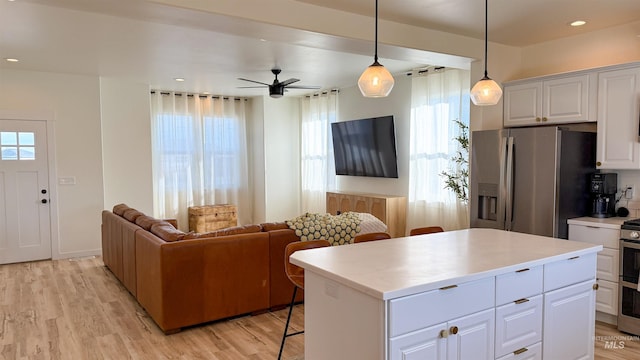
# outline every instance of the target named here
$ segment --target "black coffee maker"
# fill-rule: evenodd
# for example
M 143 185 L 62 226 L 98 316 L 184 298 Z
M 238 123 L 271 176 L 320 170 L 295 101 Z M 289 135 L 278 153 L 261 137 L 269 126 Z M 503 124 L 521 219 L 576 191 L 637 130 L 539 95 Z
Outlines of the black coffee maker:
M 617 174 L 613 173 L 594 173 L 590 175 L 590 189 L 592 206 L 591 217 L 602 218 L 612 217 L 615 216 L 615 197 L 617 190 Z

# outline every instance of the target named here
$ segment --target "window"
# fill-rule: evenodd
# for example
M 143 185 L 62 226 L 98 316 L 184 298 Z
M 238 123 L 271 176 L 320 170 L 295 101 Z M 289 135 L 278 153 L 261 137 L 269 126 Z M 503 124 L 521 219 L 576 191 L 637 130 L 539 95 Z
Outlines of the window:
M 193 206 L 220 204 L 234 204 L 238 209 L 238 219 L 240 223 L 250 223 L 253 211 L 249 188 L 244 111 L 245 99 L 240 99 L 170 93 L 153 92 L 151 96 L 152 104 L 152 131 L 154 198 L 154 216 L 162 218 L 176 218 L 181 229 L 188 230 L 188 207 Z
M 455 169 L 457 165 L 453 160 L 461 149 L 459 144 L 454 138 L 460 136 L 462 130 L 457 121 L 468 126 L 470 106 L 469 87 L 470 80 L 468 71 L 455 69 L 442 69 L 412 79 L 411 128 L 410 133 L 410 178 L 408 224 L 410 228 L 437 224 L 447 230 L 454 230 L 468 226 L 467 204 L 457 199 L 456 194 L 445 187 L 445 179 L 441 174 Z
M 32 132 L 0 132 L 0 140 L 1 160 L 35 160 L 35 134 Z

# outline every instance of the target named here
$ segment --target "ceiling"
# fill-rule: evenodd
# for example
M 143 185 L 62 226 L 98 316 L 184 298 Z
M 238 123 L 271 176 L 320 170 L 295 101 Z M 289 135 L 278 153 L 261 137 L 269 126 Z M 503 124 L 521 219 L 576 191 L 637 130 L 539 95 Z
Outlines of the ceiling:
M 372 43 L 300 30 L 185 8 L 186 4 L 198 1 L 160 0 L 0 0 L 0 58 L 19 58 L 17 63 L 0 62 L 1 68 L 106 76 L 148 84 L 154 89 L 205 92 L 234 96 L 252 96 L 266 94 L 266 89 L 238 89 L 249 84 L 236 79 L 242 77 L 270 83 L 274 78 L 269 69 L 275 66 L 282 68 L 280 81 L 293 77 L 301 79 L 298 85 L 315 85 L 325 88 L 353 86 L 362 70 L 372 62 Z M 490 41 L 520 47 L 640 20 L 640 0 L 491 0 L 490 5 Z M 484 2 L 479 0 L 380 0 L 379 11 L 381 19 L 482 39 L 484 35 Z M 413 69 L 449 62 L 464 67 L 472 60 L 416 50 L 381 45 L 386 57 L 380 61 L 396 76 Z M 279 6 L 302 3 L 365 16 L 373 16 L 374 2 L 370 0 L 271 0 Z M 579 28 L 568 27 L 567 23 L 577 19 L 587 20 L 588 24 Z M 303 94 L 304 90 L 291 90 L 288 94 Z M 177 83 L 174 78 L 186 78 L 185 82 Z M 260 38 L 279 39 L 275 41 L 265 41 Z

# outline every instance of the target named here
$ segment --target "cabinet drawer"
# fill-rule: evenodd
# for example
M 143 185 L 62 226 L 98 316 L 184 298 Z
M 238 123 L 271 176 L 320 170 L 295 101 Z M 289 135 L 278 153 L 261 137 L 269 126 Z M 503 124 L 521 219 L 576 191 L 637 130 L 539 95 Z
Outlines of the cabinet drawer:
M 543 299 L 542 295 L 538 295 L 531 298 L 524 299 L 501 306 L 496 309 L 496 320 L 495 349 L 496 357 L 506 355 L 524 347 L 542 340 Z
M 605 280 L 598 280 L 598 289 L 596 292 L 596 310 L 605 313 L 613 315 L 618 315 L 618 302 L 619 290 L 618 283 Z
M 596 264 L 596 253 L 593 253 L 554 262 L 544 265 L 544 291 L 546 292 L 580 282 L 595 278 Z
M 496 279 L 496 305 L 501 305 L 520 299 L 534 296 L 541 293 L 543 288 L 543 266 L 537 266 L 539 267 L 520 269 L 513 272 L 497 276 Z
M 582 242 L 586 242 L 604 246 L 606 248 L 619 249 L 620 230 L 593 226 L 589 226 L 570 224 L 569 227 L 569 240 L 573 240 Z
M 597 271 L 596 275 L 598 279 L 600 279 L 617 282 L 619 279 L 619 250 L 605 248 L 597 254 Z
M 519 349 L 512 353 L 498 359 L 499 360 L 542 360 L 542 343 L 536 343 L 536 344 Z
M 466 315 L 490 308 L 495 307 L 495 286 L 494 277 L 460 284 L 453 284 L 449 287 L 391 300 L 389 304 L 389 336 L 393 337 Z

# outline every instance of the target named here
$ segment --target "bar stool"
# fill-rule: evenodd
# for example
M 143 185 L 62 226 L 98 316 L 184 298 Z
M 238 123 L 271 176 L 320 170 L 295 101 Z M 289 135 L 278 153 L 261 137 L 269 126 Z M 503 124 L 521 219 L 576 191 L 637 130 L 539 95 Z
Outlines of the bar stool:
M 438 226 L 427 226 L 429 227 L 425 227 L 415 228 L 410 230 L 410 236 L 426 234 L 435 233 L 444 231 L 442 227 Z
M 298 288 L 305 290 L 304 289 L 304 269 L 289 262 L 290 257 L 295 251 L 331 246 L 329 242 L 325 240 L 312 240 L 310 241 L 302 241 L 289 243 L 285 248 L 285 273 L 294 286 L 293 296 L 289 307 L 289 311 L 284 331 L 278 358 L 280 360 L 281 358 L 286 338 L 292 336 L 304 333 L 304 330 L 289 334 L 287 334 L 291 316 Z
M 355 236 L 353 243 L 357 243 L 371 241 L 389 239 L 392 237 L 387 233 L 383 232 L 373 232 L 371 233 L 367 233 Z

